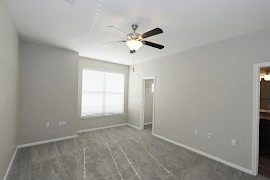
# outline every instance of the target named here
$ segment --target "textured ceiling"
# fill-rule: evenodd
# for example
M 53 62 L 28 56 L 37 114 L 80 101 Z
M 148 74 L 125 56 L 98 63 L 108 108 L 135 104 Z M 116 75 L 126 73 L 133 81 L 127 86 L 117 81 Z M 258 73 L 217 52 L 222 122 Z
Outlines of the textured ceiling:
M 138 32 L 141 33 L 159 27 L 163 29 L 164 33 L 147 39 L 147 40 L 165 45 L 164 49 L 160 50 L 144 46 L 135 54 L 135 63 L 141 62 L 154 59 L 178 52 L 247 33 L 270 26 L 270 0 L 159 0 L 26 0 L 7 0 L 10 9 L 21 37 L 28 40 L 49 44 L 77 51 L 81 56 L 128 65 L 132 64 L 132 58 L 127 47 L 124 43 L 102 45 L 106 42 L 125 39 L 125 34 L 112 28 L 106 28 L 111 24 L 127 32 L 131 32 L 131 24 L 135 23 L 139 24 Z

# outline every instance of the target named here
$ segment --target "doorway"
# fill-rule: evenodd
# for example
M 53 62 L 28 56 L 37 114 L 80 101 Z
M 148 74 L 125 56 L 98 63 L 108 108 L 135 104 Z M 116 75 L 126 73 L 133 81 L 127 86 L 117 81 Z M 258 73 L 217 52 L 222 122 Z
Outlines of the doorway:
M 258 173 L 267 177 L 270 177 L 270 67 L 260 68 L 260 111 L 259 138 L 259 168 Z
M 253 116 L 254 114 L 253 121 L 253 145 L 252 168 L 252 174 L 256 176 L 259 174 L 263 176 L 270 177 L 270 63 L 263 63 L 261 64 L 255 64 L 254 69 L 254 94 L 253 99 L 254 97 Z
M 141 114 L 140 129 L 143 130 L 148 131 L 152 133 L 153 132 L 154 122 L 154 111 L 155 93 L 155 77 L 148 77 L 142 79 L 142 97 L 141 110 Z

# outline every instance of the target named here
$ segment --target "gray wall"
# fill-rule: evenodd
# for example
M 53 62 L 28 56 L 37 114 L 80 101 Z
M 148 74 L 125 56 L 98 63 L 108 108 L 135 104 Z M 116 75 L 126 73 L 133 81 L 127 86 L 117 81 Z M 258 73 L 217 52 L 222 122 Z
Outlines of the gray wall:
M 129 68 L 128 66 L 111 63 L 96 60 L 85 58 L 80 57 L 79 66 L 79 89 L 78 98 L 79 96 L 78 105 L 78 115 L 79 113 L 78 120 L 78 130 L 82 130 L 101 127 L 120 124 L 127 123 L 127 115 L 121 115 L 106 117 L 90 118 L 82 119 L 80 118 L 81 100 L 81 95 L 82 69 L 84 68 L 103 71 L 110 72 L 114 72 L 121 73 L 125 74 L 125 111 L 127 114 L 128 94 L 128 90 L 129 72 Z
M 246 168 L 251 170 L 252 144 L 253 90 L 253 63 L 270 62 L 270 29 L 265 29 L 253 33 L 229 39 L 180 53 L 175 54 L 140 64 L 137 64 L 134 73 L 130 70 L 129 97 L 129 123 L 139 127 L 141 95 L 141 81 L 142 77 L 156 76 L 155 109 L 155 133 L 170 139 Z M 237 146 L 231 146 L 230 143 L 233 138 L 237 140 Z M 212 139 L 207 139 L 206 133 L 212 132 Z M 196 137 L 193 133 L 196 128 L 199 133 Z
M 77 52 L 70 51 L 53 47 L 49 47 L 42 45 L 34 44 L 26 42 L 21 42 L 20 55 L 20 70 L 19 95 L 20 99 L 19 108 L 19 144 L 29 143 L 34 142 L 58 138 L 68 136 L 76 135 L 77 120 L 78 82 L 78 66 L 79 56 Z M 66 121 L 66 126 L 58 126 L 58 121 Z M 50 127 L 46 128 L 45 123 L 50 122 Z
M 4 176 L 14 152 L 17 144 L 17 121 L 18 85 L 18 73 L 19 39 L 18 34 L 10 14 L 4 0 L 0 0 L 0 13 L 1 11 L 0 20 L 0 83 L 0 133 L 1 131 L 0 140 L 0 179 L 3 179 Z
M 145 102 L 144 119 L 144 123 L 148 123 L 152 122 L 153 114 L 153 98 L 152 85 L 154 82 L 154 80 L 146 80 L 145 83 Z

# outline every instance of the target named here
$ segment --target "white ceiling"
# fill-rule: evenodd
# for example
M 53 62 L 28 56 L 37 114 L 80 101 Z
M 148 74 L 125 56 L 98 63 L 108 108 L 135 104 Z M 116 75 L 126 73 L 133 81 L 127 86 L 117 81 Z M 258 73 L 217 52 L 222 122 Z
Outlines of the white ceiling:
M 160 50 L 144 46 L 135 54 L 135 63 L 141 62 L 154 59 L 185 50 L 231 37 L 247 33 L 270 26 L 270 0 L 7 0 L 10 9 L 21 37 L 33 41 L 50 44 L 77 51 L 81 56 L 128 65 L 132 64 L 132 58 L 127 47 L 124 43 L 102 45 L 106 42 L 125 39 L 125 34 L 107 27 L 113 25 L 127 32 L 131 32 L 130 24 L 138 22 L 139 26 L 138 32 L 142 33 L 157 27 L 162 28 L 165 33 L 146 39 L 166 46 L 164 49 Z

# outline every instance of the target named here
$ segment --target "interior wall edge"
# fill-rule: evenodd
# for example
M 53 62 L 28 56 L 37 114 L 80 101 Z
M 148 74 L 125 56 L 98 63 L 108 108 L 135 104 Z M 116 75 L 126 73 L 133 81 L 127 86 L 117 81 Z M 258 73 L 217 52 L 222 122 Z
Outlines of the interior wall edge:
M 95 128 L 90 129 L 78 130 L 77 133 L 80 134 L 78 133 L 83 133 L 93 131 L 104 129 L 106 129 L 110 128 L 124 126 L 128 124 L 126 123 L 122 124 L 118 124 L 114 125 L 106 126 Z
M 222 159 L 212 155 L 208 154 L 204 152 L 191 147 L 185 145 L 178 142 L 174 141 L 170 139 L 154 133 L 152 135 L 156 137 L 171 143 L 186 149 L 201 155 L 216 161 L 231 167 L 246 173 L 252 175 L 254 175 L 252 171 L 253 170 L 247 169 L 245 168 L 228 161 Z
M 13 163 L 17 153 L 18 149 L 19 149 L 18 146 L 17 146 L 15 150 L 11 160 L 9 164 L 8 169 L 7 169 L 4 177 L 3 180 L 6 180 L 7 178 Z
M 18 116 L 18 92 L 19 62 L 19 35 L 12 15 L 6 1 L 2 0 L 0 3 L 0 10 L 1 14 L 0 23 L 1 30 L 0 31 L 0 75 L 0 100 L 0 115 L 1 119 L 0 126 L 0 133 L 1 131 L 0 142 L 1 146 L 0 151 L 0 179 L 6 178 L 6 173 L 10 167 L 10 163 L 12 160 L 14 155 L 14 151 L 16 151 L 18 132 L 17 134 Z
M 140 127 L 138 127 L 132 124 L 128 123 L 127 124 L 127 125 L 138 130 L 141 130 Z
M 38 145 L 43 144 L 54 142 L 65 140 L 70 139 L 76 138 L 79 136 L 77 135 L 72 135 L 74 136 L 69 136 L 53 139 L 47 140 L 35 142 L 31 143 L 23 144 L 18 145 L 18 148 L 22 148 L 34 146 Z

